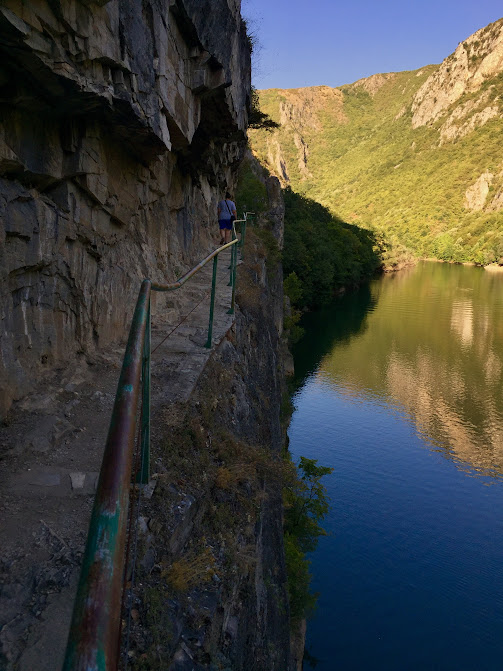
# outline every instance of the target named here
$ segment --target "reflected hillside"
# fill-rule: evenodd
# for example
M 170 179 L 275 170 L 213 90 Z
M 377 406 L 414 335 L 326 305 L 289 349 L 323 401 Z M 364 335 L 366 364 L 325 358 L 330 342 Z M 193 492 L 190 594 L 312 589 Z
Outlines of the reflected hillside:
M 302 321 L 302 325 L 306 330 L 306 336 L 294 346 L 293 351 L 295 363 L 295 376 L 293 382 L 294 390 L 300 389 L 305 380 L 317 367 L 321 359 L 330 352 L 335 341 L 340 344 L 347 342 L 355 335 L 363 333 L 366 328 L 366 314 L 374 308 L 376 299 L 372 294 L 368 285 L 364 285 L 357 290 L 342 296 L 328 307 L 305 315 Z
M 369 305 L 371 309 L 364 321 L 365 328 L 356 330 L 353 339 L 339 339 L 336 328 L 327 325 L 327 333 L 334 333 L 337 340 L 322 362 L 318 373 L 324 381 L 351 395 L 362 395 L 390 403 L 405 411 L 428 442 L 446 456 L 481 473 L 500 476 L 503 472 L 503 402 L 502 394 L 503 348 L 503 275 L 487 273 L 480 269 L 423 262 L 416 268 L 384 278 L 371 284 Z

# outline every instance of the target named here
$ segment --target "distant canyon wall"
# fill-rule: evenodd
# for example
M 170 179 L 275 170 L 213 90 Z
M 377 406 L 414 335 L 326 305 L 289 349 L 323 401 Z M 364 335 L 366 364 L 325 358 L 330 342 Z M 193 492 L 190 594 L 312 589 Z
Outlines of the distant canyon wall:
M 322 204 L 347 222 L 384 233 L 384 265 L 399 268 L 411 255 L 453 261 L 503 265 L 503 230 L 501 216 L 503 205 L 503 159 L 501 153 L 501 133 L 503 126 L 503 18 L 479 30 L 459 44 L 456 50 L 439 65 L 427 65 L 418 70 L 373 75 L 337 89 L 321 86 L 296 89 L 269 89 L 260 92 L 261 109 L 282 126 L 269 133 L 259 129 L 249 132 L 253 152 L 283 184 Z
M 239 0 L 208 0 L 60 1 L 12 0 L 0 6 L 0 346 L 0 416 L 4 415 L 13 401 L 29 392 L 35 379 L 49 369 L 114 342 L 125 336 L 141 279 L 148 276 L 158 281 L 170 281 L 206 253 L 216 229 L 216 204 L 223 191 L 234 183 L 234 171 L 245 149 L 250 87 L 250 51 Z
M 487 81 L 496 76 L 503 70 L 503 18 L 481 29 L 459 44 L 455 52 L 445 59 L 438 68 L 424 83 L 417 92 L 412 103 L 412 124 L 414 128 L 433 123 L 447 113 L 451 107 L 467 93 L 477 94 Z M 490 109 L 489 100 L 495 102 L 490 90 L 484 92 L 483 96 L 469 100 L 463 109 L 457 108 L 446 123 L 450 122 L 450 129 L 444 124 L 441 129 L 442 140 L 453 139 L 462 135 L 452 133 L 452 124 L 459 121 L 475 109 L 477 105 L 485 111 Z M 498 105 L 496 111 L 488 116 L 487 120 L 498 114 Z M 486 122 L 480 119 L 478 125 Z

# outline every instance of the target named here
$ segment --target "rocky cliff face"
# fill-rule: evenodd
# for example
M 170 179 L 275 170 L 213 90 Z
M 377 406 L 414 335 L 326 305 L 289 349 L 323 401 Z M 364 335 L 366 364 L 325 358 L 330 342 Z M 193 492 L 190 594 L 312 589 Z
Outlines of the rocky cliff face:
M 250 54 L 239 0 L 171 0 L 161 3 L 150 0 L 123 3 L 118 0 L 50 2 L 12 0 L 0 6 L 0 239 L 0 294 L 1 304 L 0 415 L 6 413 L 12 402 L 30 391 L 33 381 L 46 371 L 112 342 L 125 332 L 140 280 L 145 276 L 169 282 L 205 253 L 214 236 L 216 203 L 224 189 L 233 184 L 233 170 L 244 150 L 250 82 Z
M 385 84 L 396 77 L 396 73 L 378 73 L 369 77 L 361 79 L 356 81 L 352 86 L 357 88 L 360 87 L 368 93 L 373 97 Z
M 477 93 L 486 81 L 503 71 L 503 19 L 500 19 L 475 33 L 459 45 L 455 52 L 442 62 L 438 69 L 428 78 L 415 95 L 412 107 L 412 126 L 416 128 L 434 122 L 446 113 L 448 109 L 466 93 Z M 495 116 L 489 104 L 490 95 L 479 98 L 479 106 L 483 108 L 480 119 L 485 121 Z M 463 116 L 474 107 L 470 106 Z M 457 113 L 459 119 L 459 107 Z
M 308 167 L 309 153 L 309 134 L 319 132 L 322 127 L 319 116 L 322 111 L 327 111 L 336 123 L 344 123 L 347 119 L 343 110 L 343 95 L 339 89 L 333 89 L 327 86 L 319 86 L 300 89 L 278 90 L 279 98 L 279 122 L 285 133 L 291 135 L 295 148 L 297 170 L 303 179 L 307 179 L 313 176 Z M 278 177 L 283 186 L 290 184 L 288 160 L 291 156 L 285 156 L 277 134 L 268 134 L 266 139 L 267 147 L 267 164 Z

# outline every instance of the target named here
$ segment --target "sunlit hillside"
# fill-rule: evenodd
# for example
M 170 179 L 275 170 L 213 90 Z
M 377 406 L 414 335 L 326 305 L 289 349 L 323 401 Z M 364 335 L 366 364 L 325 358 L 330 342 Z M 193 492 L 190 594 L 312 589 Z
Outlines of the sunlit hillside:
M 346 221 L 381 230 L 419 256 L 480 263 L 503 262 L 503 154 L 501 148 L 503 133 L 503 18 L 469 37 L 440 65 L 429 65 L 417 71 L 377 75 L 340 88 L 320 87 L 288 90 L 272 89 L 260 92 L 261 109 L 282 125 L 272 133 L 257 130 L 250 133 L 253 150 L 270 171 L 295 190 L 321 203 Z

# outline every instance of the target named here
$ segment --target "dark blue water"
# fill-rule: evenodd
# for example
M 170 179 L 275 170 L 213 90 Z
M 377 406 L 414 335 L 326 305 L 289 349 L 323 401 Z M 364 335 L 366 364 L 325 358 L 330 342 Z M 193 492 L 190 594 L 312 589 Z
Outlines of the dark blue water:
M 333 504 L 324 526 L 331 535 L 322 539 L 312 557 L 313 589 L 321 592 L 316 613 L 308 626 L 307 650 L 319 660 L 317 670 L 455 671 L 503 669 L 503 426 L 502 381 L 503 359 L 503 277 L 480 269 L 424 263 L 412 270 L 381 279 L 336 303 L 330 310 L 307 316 L 305 338 L 294 350 L 298 390 L 294 396 L 295 409 L 289 433 L 294 459 L 302 455 L 334 467 L 334 474 L 324 479 Z

